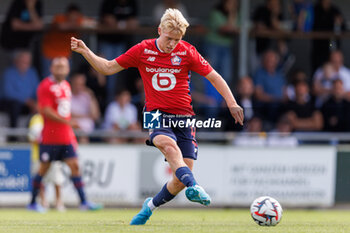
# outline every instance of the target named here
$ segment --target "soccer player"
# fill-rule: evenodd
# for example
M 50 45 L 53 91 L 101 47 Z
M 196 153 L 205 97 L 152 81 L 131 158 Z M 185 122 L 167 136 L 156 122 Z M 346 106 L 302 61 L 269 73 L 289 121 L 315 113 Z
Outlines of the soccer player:
M 61 57 L 53 59 L 51 66 L 51 71 L 52 75 L 44 79 L 39 85 L 37 92 L 39 111 L 44 119 L 44 126 L 42 132 L 40 146 L 40 165 L 38 173 L 34 176 L 33 181 L 32 198 L 30 203 L 27 208 L 34 211 L 41 212 L 47 211 L 41 205 L 36 202 L 36 198 L 40 190 L 42 179 L 50 167 L 51 162 L 58 160 L 64 161 L 71 170 L 71 179 L 77 191 L 81 201 L 80 210 L 97 210 L 103 206 L 86 201 L 84 187 L 79 169 L 78 161 L 76 152 L 77 146 L 77 141 L 72 128 L 75 123 L 70 120 L 71 116 L 71 89 L 69 83 L 65 80 L 70 71 L 68 58 Z
M 79 53 L 99 72 L 106 75 L 110 75 L 131 67 L 137 67 L 141 75 L 144 84 L 146 100 L 145 111 L 157 110 L 163 113 L 168 113 L 178 115 L 194 115 L 191 103 L 191 96 L 189 91 L 190 71 L 194 71 L 207 78 L 225 99 L 232 115 L 237 123 L 243 124 L 243 109 L 237 104 L 233 95 L 225 81 L 208 63 L 197 51 L 194 46 L 182 40 L 186 30 L 189 25 L 181 12 L 175 9 L 167 9 L 163 15 L 158 29 L 159 37 L 155 39 L 144 40 L 114 60 L 107 60 L 96 55 L 87 47 L 83 41 L 75 38 L 71 38 L 71 46 L 72 50 Z M 144 225 L 151 215 L 154 209 L 174 198 L 180 191 L 186 187 L 186 197 L 191 201 L 206 205 L 210 204 L 211 198 L 196 181 L 191 171 L 197 156 L 197 151 L 193 128 L 172 127 L 172 128 L 151 129 L 149 143 L 155 146 L 163 153 L 173 172 L 173 177 L 161 190 L 155 197 L 146 199 L 141 210 L 131 221 L 130 225 Z

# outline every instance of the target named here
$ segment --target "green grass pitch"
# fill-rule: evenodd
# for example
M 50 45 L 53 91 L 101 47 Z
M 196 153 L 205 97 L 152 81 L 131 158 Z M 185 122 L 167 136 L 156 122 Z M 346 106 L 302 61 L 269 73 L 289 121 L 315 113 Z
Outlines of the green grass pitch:
M 350 232 L 350 210 L 285 210 L 283 216 L 282 221 L 276 227 L 262 227 L 253 222 L 248 209 L 213 209 L 209 208 L 189 209 L 167 209 L 163 208 L 155 211 L 149 222 L 143 226 L 128 226 L 129 222 L 133 216 L 138 212 L 138 209 L 107 209 L 97 212 L 81 212 L 74 209 L 70 209 L 64 213 L 60 213 L 52 210 L 45 214 L 41 214 L 27 211 L 22 209 L 0 209 L 0 232 L 9 233 L 13 232 L 20 233 L 31 232 L 36 233 L 67 232 L 82 232 L 86 233 L 93 232 L 139 232 L 162 233 L 186 233 L 184 232 L 202 233 L 206 232 L 211 233 L 236 232 L 249 233 L 259 232 L 302 233 L 312 232 L 319 233 L 323 232 L 346 233 Z

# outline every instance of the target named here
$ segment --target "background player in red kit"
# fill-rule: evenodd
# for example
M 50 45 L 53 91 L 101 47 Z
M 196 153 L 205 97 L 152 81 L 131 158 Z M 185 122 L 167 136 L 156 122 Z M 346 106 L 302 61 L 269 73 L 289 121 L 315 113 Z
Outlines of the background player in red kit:
M 131 67 L 137 67 L 141 75 L 144 84 L 146 100 L 145 111 L 156 111 L 160 114 L 167 113 L 178 115 L 194 115 L 189 85 L 191 71 L 195 71 L 208 79 L 224 98 L 236 123 L 243 124 L 243 109 L 236 102 L 230 89 L 223 79 L 207 62 L 197 51 L 193 45 L 181 40 L 189 24 L 180 12 L 175 9 L 167 9 L 162 18 L 158 29 L 159 37 L 156 39 L 144 40 L 114 60 L 109 61 L 94 54 L 82 41 L 75 38 L 71 38 L 71 46 L 72 50 L 79 53 L 99 72 L 106 75 L 110 75 Z M 155 197 L 146 199 L 141 210 L 131 221 L 130 225 L 141 225 L 146 223 L 155 208 L 173 199 L 180 191 L 186 187 L 186 197 L 191 201 L 198 202 L 204 205 L 209 205 L 212 200 L 202 187 L 198 185 L 192 173 L 193 164 L 197 157 L 193 128 L 185 128 L 173 127 L 169 128 L 151 129 L 150 134 L 150 144 L 154 145 L 163 153 L 173 172 L 173 177 Z
M 77 147 L 77 141 L 71 126 L 74 122 L 70 122 L 71 116 L 71 88 L 68 82 L 65 80 L 70 70 L 67 58 L 62 57 L 53 59 L 51 66 L 51 71 L 52 75 L 44 79 L 40 84 L 37 91 L 39 110 L 44 120 L 44 126 L 42 131 L 40 147 L 40 167 L 38 173 L 33 179 L 33 186 L 31 203 L 28 205 L 28 209 L 44 213 L 45 209 L 36 202 L 36 198 L 39 192 L 43 176 L 45 175 L 49 168 L 52 161 L 61 160 L 67 164 L 71 171 L 71 179 L 77 191 L 81 201 L 80 210 L 93 210 L 100 209 L 101 206 L 87 201 L 85 196 L 83 184 L 79 168 L 76 151 Z

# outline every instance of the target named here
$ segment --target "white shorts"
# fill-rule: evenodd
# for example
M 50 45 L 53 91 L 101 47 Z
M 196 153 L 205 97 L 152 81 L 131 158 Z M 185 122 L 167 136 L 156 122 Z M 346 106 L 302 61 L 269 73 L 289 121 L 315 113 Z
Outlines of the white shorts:
M 62 185 L 64 181 L 64 177 L 63 172 L 62 162 L 58 161 L 52 161 L 49 169 L 43 179 L 44 184 L 52 183 L 56 185 Z

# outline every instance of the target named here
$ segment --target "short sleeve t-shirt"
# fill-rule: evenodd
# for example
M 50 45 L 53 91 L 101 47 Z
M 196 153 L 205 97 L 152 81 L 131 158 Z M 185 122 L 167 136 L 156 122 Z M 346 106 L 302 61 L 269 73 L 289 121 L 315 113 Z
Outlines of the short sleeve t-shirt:
M 213 69 L 208 63 L 198 52 L 193 45 L 181 40 L 171 53 L 161 52 L 157 46 L 156 38 L 142 41 L 142 42 L 134 46 L 116 59 L 117 63 L 126 69 L 130 67 L 137 67 L 141 75 L 144 85 L 146 101 L 145 110 L 150 111 L 157 109 L 169 113 L 183 115 L 194 115 L 189 83 L 190 84 L 191 70 L 203 76 L 208 75 Z

